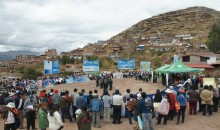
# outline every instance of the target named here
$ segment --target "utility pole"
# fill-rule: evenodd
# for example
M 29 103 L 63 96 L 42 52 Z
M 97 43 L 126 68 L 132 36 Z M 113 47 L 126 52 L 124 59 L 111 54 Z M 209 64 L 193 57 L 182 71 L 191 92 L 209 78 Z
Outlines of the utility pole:
M 130 47 L 128 44 L 129 43 L 126 43 L 127 49 L 127 60 L 129 60 Z

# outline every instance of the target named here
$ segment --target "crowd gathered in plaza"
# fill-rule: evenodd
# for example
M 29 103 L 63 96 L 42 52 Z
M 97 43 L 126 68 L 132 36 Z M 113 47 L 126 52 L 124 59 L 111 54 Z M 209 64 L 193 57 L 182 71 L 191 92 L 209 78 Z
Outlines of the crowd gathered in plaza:
M 76 123 L 79 130 L 91 130 L 92 127 L 101 128 L 100 120 L 103 120 L 104 123 L 121 124 L 122 122 L 121 118 L 124 117 L 128 118 L 128 124 L 133 125 L 133 129 L 137 130 L 141 129 L 146 130 L 150 127 L 150 130 L 154 130 L 155 125 L 169 125 L 169 122 L 175 121 L 177 125 L 185 122 L 186 116 L 197 115 L 201 112 L 203 116 L 211 117 L 213 113 L 218 111 L 219 104 L 219 88 L 211 85 L 204 85 L 202 76 L 191 77 L 186 75 L 181 75 L 173 77 L 166 89 L 162 91 L 158 89 L 156 90 L 155 94 L 150 95 L 137 86 L 137 91 L 133 92 L 129 89 L 126 90 L 126 94 L 122 95 L 119 88 L 113 91 L 113 75 L 100 75 L 95 78 L 96 86 L 93 90 L 86 91 L 85 88 L 79 90 L 74 87 L 72 92 L 65 90 L 60 91 L 56 89 L 52 89 L 48 92 L 43 89 L 38 94 L 36 89 L 31 89 L 27 91 L 26 87 L 28 83 L 22 84 L 18 81 L 14 82 L 1 82 L 1 84 L 7 92 L 0 94 L 1 115 L 4 120 L 4 130 L 13 130 L 20 129 L 33 130 L 37 128 L 35 121 L 37 118 L 38 122 L 38 128 L 42 130 L 50 129 L 51 130 L 58 130 L 65 129 L 65 123 L 67 119 L 72 123 Z M 143 80 L 143 82 L 147 82 L 156 78 L 157 78 L 155 74 L 153 79 L 151 73 L 132 73 L 125 77 L 133 77 L 137 80 Z M 98 95 L 98 86 L 103 90 L 102 95 Z M 23 123 L 25 117 L 26 119 L 26 124 Z M 186 113 L 186 109 L 189 109 L 189 113 Z M 158 121 L 154 125 L 154 119 Z

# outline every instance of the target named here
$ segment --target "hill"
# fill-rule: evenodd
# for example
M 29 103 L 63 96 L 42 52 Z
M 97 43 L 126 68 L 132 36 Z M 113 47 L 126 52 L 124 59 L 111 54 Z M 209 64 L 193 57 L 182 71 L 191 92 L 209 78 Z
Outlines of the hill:
M 150 18 L 141 21 L 110 39 L 112 40 L 121 39 L 121 41 L 126 41 L 126 39 L 131 39 L 131 41 L 135 38 L 148 38 L 157 36 L 165 38 L 169 37 L 173 37 L 178 34 L 191 34 L 191 36 L 195 36 L 199 34 L 204 35 L 208 34 L 214 22 L 220 19 L 220 12 L 209 8 L 203 7 L 190 7 L 190 8 L 179 10 L 157 15 Z

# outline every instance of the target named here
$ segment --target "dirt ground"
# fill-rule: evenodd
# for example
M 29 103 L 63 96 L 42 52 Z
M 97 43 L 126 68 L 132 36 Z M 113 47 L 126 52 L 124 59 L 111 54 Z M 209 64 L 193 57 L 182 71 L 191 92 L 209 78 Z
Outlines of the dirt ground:
M 188 110 L 187 109 L 186 114 L 185 122 L 186 123 L 177 125 L 176 122 L 176 118 L 172 121 L 168 121 L 167 125 L 156 125 L 156 119 L 154 119 L 154 126 L 155 130 L 220 130 L 220 111 L 217 113 L 213 113 L 213 117 L 203 117 L 201 113 L 192 116 L 188 114 Z M 117 87 L 124 96 L 125 93 L 127 88 L 130 88 L 132 93 L 137 93 L 139 88 L 141 88 L 146 92 L 150 94 L 155 93 L 156 89 L 164 90 L 162 89 L 166 88 L 160 84 L 162 83 L 154 83 L 148 82 L 150 83 L 144 83 L 141 81 L 137 81 L 132 78 L 127 78 L 123 79 L 114 79 L 113 82 L 113 90 L 109 92 L 112 94 Z M 87 94 L 89 90 L 99 89 L 98 90 L 100 95 L 102 94 L 102 90 L 99 90 L 101 89 L 95 87 L 95 81 L 90 81 L 90 82 L 67 84 L 60 85 L 53 87 L 53 89 L 64 90 L 69 90 L 71 94 L 74 88 L 78 88 L 78 90 L 80 90 L 84 88 Z M 104 123 L 101 119 L 101 128 L 96 128 L 92 127 L 92 130 L 133 130 L 133 125 L 130 125 L 127 118 L 123 118 L 122 120 L 122 124 L 118 124 Z M 69 123 L 68 119 L 64 125 L 64 130 L 77 130 L 77 127 L 75 123 L 70 123 Z M 3 130 L 3 121 L 4 120 L 0 119 L 0 130 Z M 52 88 L 48 88 L 46 88 L 47 92 Z M 38 129 L 38 124 L 36 119 L 36 126 Z M 26 126 L 26 120 L 23 125 Z

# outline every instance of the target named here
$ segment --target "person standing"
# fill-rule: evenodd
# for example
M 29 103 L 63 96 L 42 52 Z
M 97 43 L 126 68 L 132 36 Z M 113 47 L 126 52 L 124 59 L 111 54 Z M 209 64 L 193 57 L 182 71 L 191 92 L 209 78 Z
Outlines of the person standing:
M 213 107 L 213 111 L 216 112 L 218 111 L 219 99 L 219 88 L 217 87 L 215 87 L 214 90 L 213 103 L 214 103 Z
M 18 93 L 19 97 L 18 95 L 15 99 L 15 108 L 18 109 L 19 113 L 20 125 L 20 129 L 24 129 L 23 124 L 24 114 L 23 113 L 24 103 L 25 99 L 24 98 L 24 94 L 21 92 Z
M 58 111 L 59 111 L 60 107 L 58 104 L 55 104 L 51 110 L 49 112 L 47 116 L 48 116 L 49 125 L 49 129 L 52 130 L 59 130 L 63 129 L 63 125 L 64 125 L 61 119 L 61 117 Z
M 78 130 L 91 130 L 91 121 L 92 123 L 91 114 L 87 111 L 87 107 L 85 106 L 83 106 L 79 109 L 81 109 L 81 112 L 78 117 L 76 121 L 78 128 Z
M 83 93 L 81 92 L 79 92 L 79 96 L 76 101 L 76 106 L 77 108 L 81 108 L 82 106 L 86 105 L 86 101 L 88 101 L 83 97 Z
M 16 126 L 15 122 L 16 118 L 15 120 L 16 116 L 16 114 L 13 110 L 15 107 L 14 103 L 10 102 L 6 105 L 6 111 L 4 111 L 3 118 L 5 120 L 4 125 L 4 130 L 16 130 Z
M 157 125 L 158 124 L 162 123 L 161 122 L 161 119 L 164 118 L 163 124 L 166 125 L 167 123 L 168 115 L 171 101 L 170 100 L 169 102 L 167 97 L 170 95 L 167 93 L 165 93 L 163 97 L 164 97 L 162 101 L 161 100 L 161 104 L 157 111 L 158 113 Z
M 188 96 L 183 95 L 185 94 L 185 91 L 182 89 L 180 89 L 179 92 L 179 94 L 176 101 L 180 104 L 180 110 L 178 111 L 178 115 L 177 124 L 179 124 L 181 115 L 182 117 L 182 118 L 181 122 L 184 123 L 185 118 L 186 104 L 188 100 L 189 102 L 189 100 Z
M 99 99 L 97 95 L 95 95 L 91 101 L 91 105 L 90 106 L 92 113 L 92 118 L 93 126 L 97 128 L 100 128 L 101 127 L 99 123 L 102 109 L 103 109 L 103 104 L 101 100 Z
M 109 83 L 108 81 L 109 90 L 111 91 L 112 90 L 112 86 L 113 82 L 112 77 L 109 77 Z
M 153 101 L 157 103 L 160 103 L 162 100 L 162 95 L 159 89 L 157 89 L 155 95 L 153 97 L 154 100 Z
M 47 108 L 48 104 L 45 102 L 41 102 L 43 103 L 39 104 L 39 108 L 38 119 L 38 124 L 40 129 L 42 130 L 46 130 L 47 127 L 48 129 L 49 125 L 49 124 L 47 116 Z
M 61 97 L 62 95 L 60 102 L 61 111 L 62 115 L 62 122 L 65 122 L 65 116 L 69 116 L 68 117 L 70 121 L 71 122 L 72 122 L 72 118 L 69 110 L 69 102 L 65 95 L 66 94 L 65 91 L 61 93 Z
M 136 103 L 136 99 L 134 98 L 133 94 L 130 94 L 130 100 L 127 102 L 126 107 L 128 111 L 129 124 L 132 124 L 132 119 L 133 115 L 134 107 Z
M 175 115 L 175 108 L 176 100 L 175 96 L 170 89 L 166 89 L 165 93 L 166 92 L 168 94 L 166 98 L 169 99 L 167 100 L 171 102 L 169 102 L 170 104 L 170 105 L 168 117 L 169 120 L 173 120 L 173 119 Z
M 204 89 L 201 93 L 200 95 L 201 101 L 201 103 L 203 107 L 202 106 L 203 110 L 203 116 L 207 116 L 206 115 L 207 110 L 208 108 L 209 116 L 212 116 L 212 112 L 213 98 L 213 92 L 212 92 L 208 90 L 208 86 L 206 85 L 205 84 Z
M 138 130 L 138 121 L 137 116 L 139 115 L 139 111 L 137 110 L 139 110 L 138 105 L 139 107 L 139 102 L 141 101 L 142 97 L 141 98 L 141 93 L 138 93 L 137 95 L 137 99 L 135 104 L 134 107 L 134 122 L 135 120 L 134 130 Z
M 60 91 L 56 90 L 55 89 L 54 94 L 52 98 L 53 104 L 60 104 L 60 100 L 61 98 L 59 94 L 59 92 Z
M 79 96 L 77 92 L 78 90 L 76 88 L 72 91 L 75 91 L 71 94 L 72 104 L 73 117 L 76 122 L 76 114 L 75 113 L 78 108 L 77 108 L 76 104 L 76 100 L 77 100 Z
M 121 123 L 120 119 L 121 121 L 121 109 L 123 101 L 123 98 L 120 94 L 119 90 L 117 88 L 113 96 L 112 97 L 113 112 L 113 124 L 117 124 L 116 123 L 120 124 Z
M 154 128 L 152 116 L 152 112 L 154 111 L 153 104 L 150 98 L 148 97 L 147 96 L 145 92 L 143 92 L 141 93 L 142 99 L 140 101 L 138 108 L 139 114 L 142 118 L 143 122 L 142 121 L 143 126 L 143 130 L 147 130 L 147 124 L 146 126 L 147 120 L 148 120 L 150 128 L 150 130 L 154 130 Z
M 34 98 L 34 95 L 30 94 L 32 95 L 28 95 L 30 96 L 25 100 L 24 104 L 24 108 L 26 111 L 27 126 L 27 130 L 30 130 L 30 126 L 32 126 L 32 130 L 35 129 L 36 129 L 35 126 L 35 122 L 36 112 L 35 114 L 37 103 L 36 98 Z
M 190 111 L 189 109 L 189 114 L 192 115 L 192 114 L 196 115 L 197 111 L 197 102 L 199 98 L 199 92 L 197 91 L 196 90 L 194 86 L 193 85 L 192 90 L 189 90 L 187 94 L 188 96 L 189 94 L 189 107 Z
M 104 97 L 103 95 L 102 100 L 104 104 L 104 117 L 103 118 L 105 124 L 106 122 L 109 123 L 111 122 L 110 116 L 111 110 L 111 98 L 108 93 L 108 92 L 107 90 L 104 94 Z

